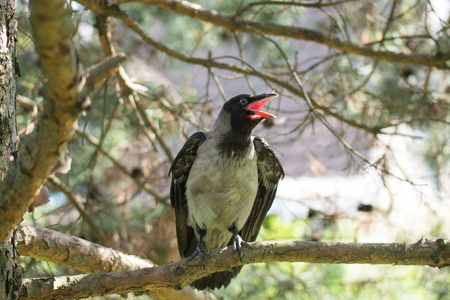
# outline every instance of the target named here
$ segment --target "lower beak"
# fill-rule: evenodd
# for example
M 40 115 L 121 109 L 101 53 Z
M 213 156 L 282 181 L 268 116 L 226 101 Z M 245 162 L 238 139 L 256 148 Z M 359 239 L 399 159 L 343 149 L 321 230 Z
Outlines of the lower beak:
M 248 117 L 252 119 L 257 119 L 255 120 L 266 118 L 276 118 L 276 116 L 266 112 L 262 111 L 262 107 L 269 101 L 273 98 L 279 96 L 276 94 L 267 94 L 260 100 L 255 101 L 247 105 L 246 109 L 254 113 Z

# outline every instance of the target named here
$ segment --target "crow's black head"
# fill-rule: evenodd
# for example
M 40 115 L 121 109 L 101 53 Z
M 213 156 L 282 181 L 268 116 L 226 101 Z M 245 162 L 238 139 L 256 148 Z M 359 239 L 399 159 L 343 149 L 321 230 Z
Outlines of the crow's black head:
M 250 135 L 253 128 L 261 122 L 265 118 L 275 118 L 275 116 L 261 110 L 262 108 L 268 101 L 277 96 L 277 94 L 270 93 L 272 94 L 263 94 L 254 96 L 247 94 L 243 94 L 233 97 L 224 104 L 222 110 L 230 114 L 231 129 L 235 133 L 246 135 Z

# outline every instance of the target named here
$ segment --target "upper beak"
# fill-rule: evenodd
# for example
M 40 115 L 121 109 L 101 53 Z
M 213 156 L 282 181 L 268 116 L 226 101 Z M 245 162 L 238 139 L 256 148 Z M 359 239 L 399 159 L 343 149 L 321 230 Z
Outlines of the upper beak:
M 277 94 L 273 93 L 269 94 L 264 94 L 254 97 L 257 98 L 261 97 L 262 98 L 255 101 L 254 101 L 247 105 L 246 109 L 253 112 L 254 114 L 248 116 L 249 118 L 257 120 L 264 118 L 276 118 L 276 116 L 266 112 L 262 111 L 262 107 L 269 101 L 273 98 L 278 96 Z

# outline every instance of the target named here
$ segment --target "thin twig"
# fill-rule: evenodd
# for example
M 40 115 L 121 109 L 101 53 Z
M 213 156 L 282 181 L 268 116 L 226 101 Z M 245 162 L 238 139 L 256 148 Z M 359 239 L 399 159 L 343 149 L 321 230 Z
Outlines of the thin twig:
M 92 219 L 78 203 L 76 197 L 71 189 L 66 187 L 56 176 L 52 175 L 48 178 L 48 182 L 52 184 L 55 189 L 58 190 L 64 194 L 72 205 L 74 206 L 81 216 L 91 229 L 91 233 L 99 240 L 100 240 L 103 245 L 108 245 L 108 239 L 104 236 L 103 232 L 99 228 Z
M 358 0 L 341 0 L 343 1 L 329 2 L 318 1 L 316 2 L 308 2 L 286 1 L 263 1 L 253 2 L 248 4 L 242 8 L 237 11 L 236 15 L 242 15 L 246 11 L 256 6 L 283 6 L 296 7 L 317 8 L 328 7 L 333 6 L 340 5 Z
M 140 187 L 153 196 L 159 201 L 164 201 L 168 199 L 168 196 L 163 196 L 158 193 L 150 188 L 147 183 L 140 182 L 137 178 L 130 173 L 125 167 L 107 151 L 103 147 L 98 147 L 98 146 L 98 142 L 96 138 L 84 132 L 77 128 L 76 133 L 96 148 L 97 146 L 100 152 L 106 156 L 117 168 L 131 179 Z

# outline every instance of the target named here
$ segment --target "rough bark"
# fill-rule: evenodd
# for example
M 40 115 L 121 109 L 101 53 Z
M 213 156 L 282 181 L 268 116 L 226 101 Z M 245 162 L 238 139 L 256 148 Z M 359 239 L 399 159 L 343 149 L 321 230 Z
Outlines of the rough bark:
M 119 251 L 96 244 L 83 239 L 68 235 L 55 231 L 35 226 L 27 225 L 18 225 L 16 228 L 16 243 L 18 251 L 22 255 L 45 261 L 51 262 L 87 273 L 107 272 L 142 268 L 155 266 L 151 262 L 132 255 L 128 255 L 124 254 Z
M 15 54 L 16 50 L 16 34 L 15 3 L 11 0 L 0 2 L 0 181 L 3 179 L 8 167 L 10 156 L 17 151 L 18 143 L 16 120 L 15 112 L 16 110 L 16 58 Z
M 43 71 L 47 78 L 44 110 L 40 117 L 35 131 L 26 138 L 18 159 L 11 162 L 6 176 L 0 185 L 0 241 L 3 241 L 21 220 L 29 205 L 49 175 L 56 162 L 64 151 L 67 143 L 72 137 L 76 123 L 87 104 L 84 98 L 77 97 L 83 81 L 78 70 L 76 55 L 72 43 L 71 38 L 74 32 L 74 27 L 71 17 L 71 12 L 66 9 L 66 1 L 61 0 L 30 1 L 30 19 L 33 29 L 33 39 L 36 45 Z
M 18 145 L 17 129 L 16 124 L 16 81 L 17 77 L 16 50 L 16 37 L 17 23 L 15 17 L 15 2 L 11 0 L 0 1 L 0 181 L 3 180 L 8 168 L 10 157 L 16 153 Z M 22 269 L 17 261 L 18 255 L 17 251 L 14 246 L 14 242 L 8 239 L 0 239 L 0 299 L 18 299 L 22 278 Z M 2 204 L 2 197 L 0 192 L 0 208 Z
M 55 231 L 35 226 L 25 225 L 16 225 L 15 237 L 17 248 L 21 256 L 28 256 L 37 259 L 50 262 L 75 269 L 87 273 L 111 272 L 153 267 L 154 265 L 150 261 L 132 255 L 128 255 L 116 250 L 99 245 L 86 240 L 68 235 Z M 172 289 L 165 289 L 153 290 L 148 293 L 151 296 L 160 299 L 182 300 L 199 299 L 203 298 L 202 294 L 190 288 L 186 288 L 181 291 L 177 291 Z
M 443 267 L 448 266 L 450 261 L 450 244 L 440 240 L 423 242 L 421 240 L 413 244 L 383 243 L 332 243 L 295 241 L 250 243 L 251 247 L 243 247 L 243 261 L 233 252 L 232 247 L 227 247 L 210 251 L 211 258 L 206 261 L 206 268 L 203 268 L 198 257 L 191 260 L 185 259 L 181 261 L 156 267 L 136 270 L 87 275 L 67 276 L 33 279 L 24 280 L 21 292 L 21 299 L 68 299 L 90 297 L 116 293 L 137 292 L 148 290 L 157 290 L 165 288 L 181 289 L 193 281 L 214 272 L 228 270 L 232 267 L 251 263 L 284 261 L 295 262 L 366 264 L 420 265 L 424 266 Z
M 17 250 L 14 246 L 14 240 L 10 241 L 9 239 L 0 244 L 0 299 L 9 300 L 18 299 L 20 290 L 22 283 L 22 273 L 23 269 L 18 262 L 18 254 Z

